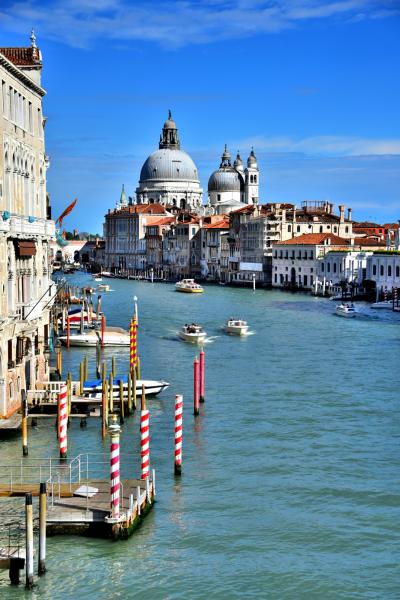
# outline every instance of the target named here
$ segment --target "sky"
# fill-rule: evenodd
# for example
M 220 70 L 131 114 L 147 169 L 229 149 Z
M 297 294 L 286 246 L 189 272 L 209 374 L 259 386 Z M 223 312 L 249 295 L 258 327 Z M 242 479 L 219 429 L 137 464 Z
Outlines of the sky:
M 178 126 L 182 147 L 197 163 L 206 202 L 208 177 L 218 167 L 225 142 L 233 155 L 239 149 L 244 160 L 253 145 L 260 169 L 260 202 L 290 202 L 299 206 L 303 200 L 327 200 L 353 208 L 353 219 L 392 222 L 400 218 L 400 0 L 171 0 L 167 1 L 89 0 L 0 0 L 0 46 L 28 46 L 32 26 L 43 56 L 44 115 L 48 118 L 45 131 L 47 153 L 51 156 L 47 182 L 55 219 L 76 196 L 79 202 L 64 222 L 65 228 L 101 233 L 104 214 L 118 201 L 123 183 L 128 194 L 133 197 L 143 162 L 158 146 L 159 135 L 169 108 Z

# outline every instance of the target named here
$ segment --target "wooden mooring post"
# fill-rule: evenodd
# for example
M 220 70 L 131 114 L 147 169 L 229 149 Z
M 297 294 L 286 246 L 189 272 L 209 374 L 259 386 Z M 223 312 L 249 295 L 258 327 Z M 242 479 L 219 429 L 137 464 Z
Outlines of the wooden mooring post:
M 26 581 L 26 589 L 32 589 L 34 581 L 33 578 L 33 516 L 32 497 L 32 493 L 26 493 L 25 498 L 25 507 L 26 529 L 26 554 L 25 559 Z
M 40 485 L 39 506 L 39 549 L 38 570 L 38 574 L 41 575 L 46 572 L 46 568 L 45 564 L 46 560 L 46 522 L 47 502 L 46 483 L 41 481 Z
M 23 456 L 28 456 L 28 404 L 25 390 L 22 390 L 21 395 L 22 419 L 21 425 L 22 433 L 22 450 Z

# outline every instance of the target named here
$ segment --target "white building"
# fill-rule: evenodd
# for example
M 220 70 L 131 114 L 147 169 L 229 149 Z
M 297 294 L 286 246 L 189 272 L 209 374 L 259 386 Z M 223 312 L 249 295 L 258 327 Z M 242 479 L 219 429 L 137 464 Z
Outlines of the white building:
M 35 384 L 48 378 L 49 370 L 45 352 L 50 337 L 50 310 L 54 297 L 55 290 L 50 278 L 49 245 L 55 233 L 55 223 L 48 219 L 46 193 L 46 170 L 48 166 L 48 159 L 45 153 L 44 130 L 45 119 L 42 114 L 42 102 L 45 92 L 41 85 L 42 58 L 32 31 L 30 48 L 0 48 L 0 274 L 0 417 L 7 417 L 20 408 L 22 391 L 34 388 Z
M 348 245 L 350 241 L 328 233 L 305 234 L 288 240 L 279 242 L 273 245 L 272 271 L 272 287 L 280 287 L 310 289 L 314 288 L 316 278 L 319 271 L 319 263 L 329 251 Z
M 180 142 L 176 125 L 169 111 L 169 116 L 164 125 L 160 138 L 159 149 L 148 157 L 142 167 L 138 186 L 136 190 L 136 196 L 138 204 L 147 203 L 158 203 L 164 206 L 174 206 L 195 212 L 199 210 L 202 205 L 202 197 L 203 191 L 201 187 L 197 167 L 189 155 L 180 148 Z
M 247 161 L 247 166 L 245 169 L 239 153 L 238 153 L 232 167 L 230 154 L 226 144 L 219 168 L 211 174 L 208 183 L 209 206 L 213 213 L 221 214 L 225 214 L 249 204 L 253 205 L 258 203 L 259 193 L 259 171 L 256 158 L 252 149 Z
M 367 266 L 367 279 L 375 282 L 377 290 L 390 290 L 393 288 L 400 288 L 400 253 L 399 249 L 394 251 L 378 251 L 368 257 Z

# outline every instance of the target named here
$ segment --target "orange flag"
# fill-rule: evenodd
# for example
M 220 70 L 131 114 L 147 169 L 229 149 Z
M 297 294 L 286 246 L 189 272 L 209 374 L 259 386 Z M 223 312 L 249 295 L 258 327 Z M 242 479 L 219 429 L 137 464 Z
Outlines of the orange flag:
M 73 201 L 64 211 L 58 218 L 55 223 L 59 223 L 60 229 L 62 226 L 62 222 L 65 217 L 72 211 L 77 201 L 77 199 L 76 197 Z

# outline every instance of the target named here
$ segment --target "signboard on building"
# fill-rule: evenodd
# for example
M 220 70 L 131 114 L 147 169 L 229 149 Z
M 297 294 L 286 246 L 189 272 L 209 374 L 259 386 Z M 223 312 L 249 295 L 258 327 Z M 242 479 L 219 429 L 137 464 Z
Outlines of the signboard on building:
M 262 265 L 262 263 L 254 263 L 244 262 L 240 262 L 240 270 L 243 271 L 249 271 L 260 272 L 263 270 Z

